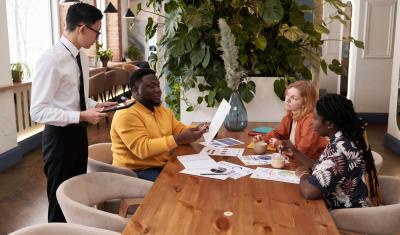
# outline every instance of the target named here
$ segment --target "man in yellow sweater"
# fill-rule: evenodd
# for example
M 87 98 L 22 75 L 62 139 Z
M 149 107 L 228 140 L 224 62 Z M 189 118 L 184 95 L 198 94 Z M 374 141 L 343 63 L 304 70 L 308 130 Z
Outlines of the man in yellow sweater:
M 149 69 L 138 69 L 131 75 L 129 84 L 135 103 L 130 107 L 116 112 L 113 118 L 110 132 L 112 143 L 113 161 L 113 165 L 129 168 L 133 170 L 138 174 L 139 178 L 155 181 L 155 180 L 168 160 L 170 156 L 169 152 L 178 146 L 178 144 L 187 144 L 195 141 L 201 137 L 208 129 L 208 125 L 200 125 L 196 127 L 187 126 L 176 120 L 172 112 L 161 104 L 161 93 L 160 84 L 153 70 Z

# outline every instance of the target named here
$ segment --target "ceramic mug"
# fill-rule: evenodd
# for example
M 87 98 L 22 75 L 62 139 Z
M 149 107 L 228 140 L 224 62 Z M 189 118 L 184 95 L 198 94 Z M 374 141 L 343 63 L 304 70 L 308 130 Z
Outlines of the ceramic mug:
M 285 163 L 286 157 L 281 155 L 279 153 L 277 154 L 273 154 L 271 158 L 271 165 L 273 168 L 277 168 L 279 169 L 284 167 L 285 165 Z
M 254 142 L 254 153 L 257 154 L 264 154 L 266 152 L 267 148 L 267 143 L 266 143 L 263 141 L 256 141 L 258 142 Z

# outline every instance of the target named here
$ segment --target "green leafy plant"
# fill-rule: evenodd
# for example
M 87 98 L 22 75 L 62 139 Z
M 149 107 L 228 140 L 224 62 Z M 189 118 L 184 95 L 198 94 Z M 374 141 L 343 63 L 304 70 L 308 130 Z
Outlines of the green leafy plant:
M 328 69 L 340 75 L 344 74 L 345 70 L 337 59 L 328 62 L 321 58 L 322 46 L 326 40 L 345 40 L 353 43 L 358 47 L 363 48 L 363 43 L 352 38 L 338 39 L 323 39 L 323 34 L 329 34 L 328 24 L 334 21 L 344 23 L 350 19 L 343 10 L 346 5 L 339 0 L 325 0 L 323 4 L 329 4 L 337 11 L 318 23 L 309 22 L 304 19 L 304 14 L 316 10 L 304 5 L 300 5 L 294 0 L 227 0 L 203 1 L 171 0 L 166 2 L 159 0 L 148 0 L 146 6 L 152 8 L 152 13 L 164 18 L 164 22 L 155 22 L 152 17 L 148 18 L 146 29 L 146 38 L 152 38 L 159 27 L 163 27 L 164 35 L 160 40 L 158 46 L 163 52 L 162 56 L 165 62 L 160 73 L 164 76 L 171 87 L 166 100 L 171 107 L 177 107 L 174 113 L 179 113 L 179 100 L 185 97 L 176 90 L 182 87 L 184 91 L 195 88 L 203 94 L 197 98 L 198 104 L 206 102 L 207 106 L 212 107 L 224 98 L 228 99 L 232 91 L 227 85 L 220 48 L 220 31 L 218 27 L 218 20 L 223 17 L 230 27 L 239 51 L 239 65 L 252 76 L 282 77 L 274 83 L 274 91 L 282 100 L 285 88 L 287 84 L 298 79 L 312 79 L 312 67 L 316 64 L 321 66 L 323 72 L 327 73 Z M 255 84 L 243 80 L 239 85 L 239 92 L 245 103 L 250 101 L 254 98 Z M 204 76 L 205 82 L 198 82 L 198 76 Z M 144 11 L 139 3 L 137 12 Z M 193 110 L 193 104 L 187 110 Z
M 128 52 L 127 50 L 126 55 L 129 59 L 134 60 L 142 60 L 143 56 L 142 57 L 142 53 L 138 47 L 134 44 L 130 44 L 128 47 Z
M 30 77 L 30 73 L 31 74 L 29 66 L 27 64 L 20 62 L 16 63 L 14 63 L 10 64 L 10 68 L 13 81 L 14 82 L 21 82 L 24 78 L 29 77 Z
M 111 60 L 113 57 L 113 53 L 111 49 L 103 49 L 103 44 L 97 42 L 96 45 L 96 56 L 101 60 Z

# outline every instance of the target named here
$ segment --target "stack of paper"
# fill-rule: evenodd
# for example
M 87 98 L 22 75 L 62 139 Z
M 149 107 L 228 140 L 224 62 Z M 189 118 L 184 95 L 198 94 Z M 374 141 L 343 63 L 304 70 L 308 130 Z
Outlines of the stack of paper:
M 221 147 L 226 147 L 235 145 L 244 144 L 244 142 L 237 140 L 233 138 L 224 138 L 222 139 L 211 140 L 213 141 L 209 142 L 210 143 L 204 142 L 199 143 L 205 146 L 209 146 L 218 148 Z
M 272 156 L 277 155 L 281 155 L 278 153 L 271 153 L 273 154 L 256 155 L 252 155 L 238 156 L 239 159 L 246 165 L 266 165 L 271 164 L 272 158 Z M 285 162 L 286 164 L 290 162 L 286 159 Z
M 300 180 L 297 176 L 296 176 L 294 171 L 284 170 L 266 168 L 258 167 L 253 173 L 250 178 L 262 179 L 276 181 L 298 184 L 299 184 Z
M 204 147 L 200 153 L 201 154 L 205 155 L 220 156 L 227 156 L 238 157 L 243 155 L 244 149 L 242 148 L 218 148 L 212 147 L 206 146 L 208 147 Z
M 224 161 L 216 162 L 210 157 L 206 155 L 199 154 L 195 154 L 191 155 L 178 156 L 178 160 L 181 162 L 185 169 L 179 172 L 181 173 L 211 178 L 224 180 L 230 178 L 237 179 L 250 174 L 255 170 L 246 167 Z

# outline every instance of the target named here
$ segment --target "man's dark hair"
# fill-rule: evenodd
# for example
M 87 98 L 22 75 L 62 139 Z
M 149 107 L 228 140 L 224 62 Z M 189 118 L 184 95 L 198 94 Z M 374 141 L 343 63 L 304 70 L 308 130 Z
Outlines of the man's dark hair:
M 365 168 L 367 175 L 369 194 L 372 204 L 379 204 L 381 200 L 379 192 L 379 185 L 378 178 L 370 146 L 368 146 L 364 136 L 365 130 L 367 124 L 366 121 L 358 118 L 355 112 L 352 101 L 340 95 L 334 94 L 328 94 L 321 98 L 316 105 L 317 114 L 322 117 L 323 120 L 327 120 L 334 124 L 337 129 L 341 131 L 344 136 L 355 144 L 362 154 L 362 158 L 366 164 Z
M 89 4 L 83 3 L 77 3 L 75 4 L 70 6 L 67 13 L 66 17 L 66 21 L 67 31 L 71 32 L 75 30 L 78 25 L 81 24 L 88 25 L 88 26 L 92 25 L 97 21 L 102 19 L 103 15 L 100 10 L 93 6 Z
M 138 69 L 133 72 L 130 77 L 129 86 L 131 90 L 135 83 L 140 82 L 144 76 L 151 74 L 154 74 L 155 76 L 155 71 L 151 69 Z

